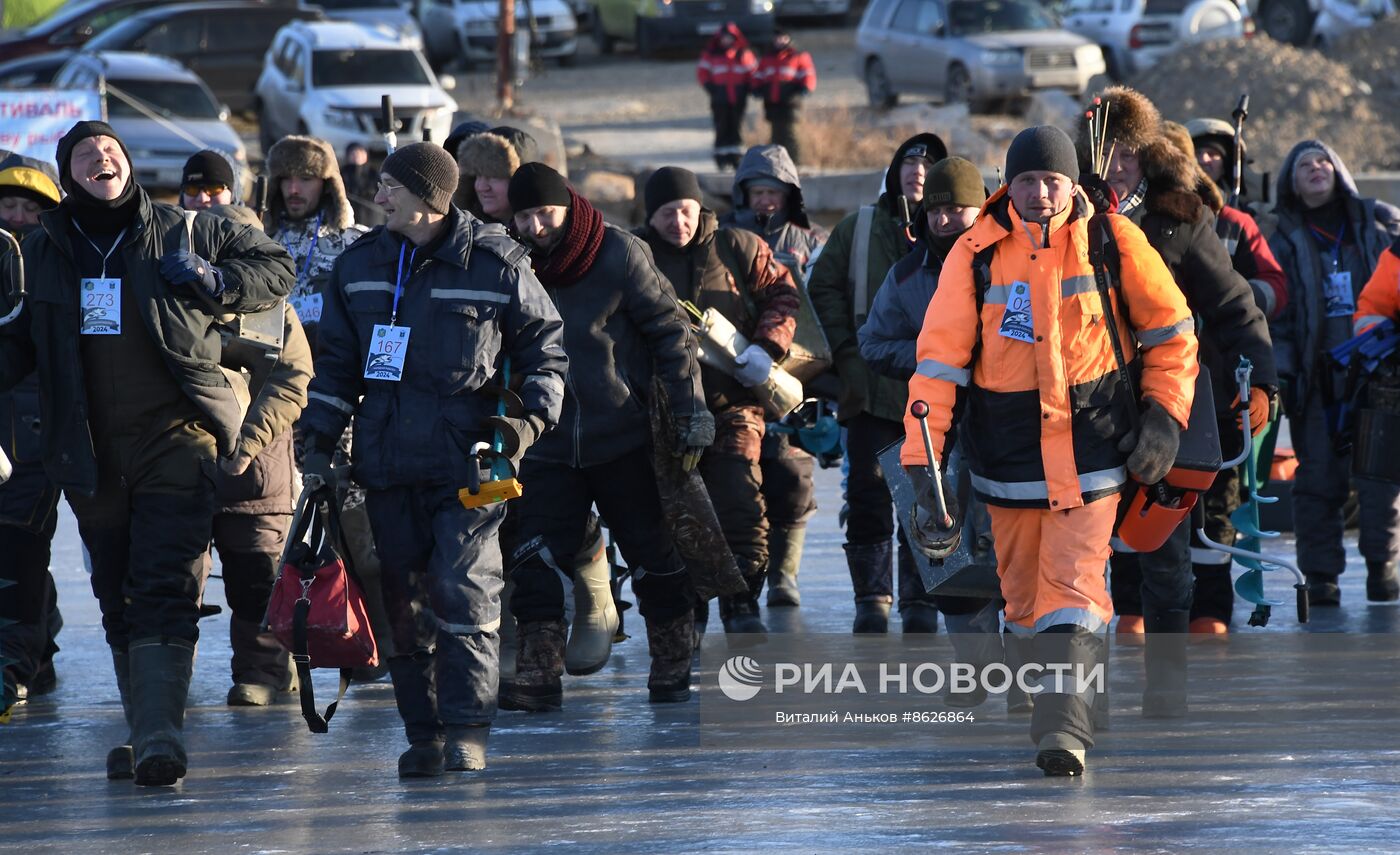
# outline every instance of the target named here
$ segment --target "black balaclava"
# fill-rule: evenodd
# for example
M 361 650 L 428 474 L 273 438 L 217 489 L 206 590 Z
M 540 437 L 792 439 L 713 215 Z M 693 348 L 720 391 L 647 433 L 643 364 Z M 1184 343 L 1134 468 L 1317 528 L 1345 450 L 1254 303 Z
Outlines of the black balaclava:
M 67 194 L 60 206 L 85 233 L 108 235 L 118 232 L 133 220 L 139 205 L 139 201 L 130 153 L 113 128 L 103 121 L 83 121 L 75 124 L 59 141 L 56 151 L 60 185 Z M 116 140 L 127 162 L 127 181 L 122 193 L 114 200 L 101 200 L 92 195 L 71 176 L 71 159 L 73 150 L 81 140 L 104 135 Z

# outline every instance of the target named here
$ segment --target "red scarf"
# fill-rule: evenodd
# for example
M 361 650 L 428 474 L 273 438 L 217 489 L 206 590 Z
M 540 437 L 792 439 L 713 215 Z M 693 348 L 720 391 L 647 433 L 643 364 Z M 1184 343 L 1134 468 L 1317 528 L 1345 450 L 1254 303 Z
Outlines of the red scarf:
M 570 212 L 565 225 L 565 234 L 559 244 L 549 256 L 537 264 L 535 271 L 537 278 L 547 287 L 565 287 L 573 284 L 585 276 L 593 265 L 605 234 L 604 217 L 585 199 L 569 188 L 571 200 Z

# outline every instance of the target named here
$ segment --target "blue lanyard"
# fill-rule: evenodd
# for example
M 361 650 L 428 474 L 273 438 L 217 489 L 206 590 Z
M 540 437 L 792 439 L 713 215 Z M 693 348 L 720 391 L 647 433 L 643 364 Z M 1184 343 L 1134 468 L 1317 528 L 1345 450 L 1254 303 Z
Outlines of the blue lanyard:
M 297 284 L 301 284 L 305 279 L 316 250 L 318 244 L 319 232 L 322 222 L 322 213 L 318 212 L 314 225 L 312 242 L 296 279 Z M 284 246 L 291 255 L 291 247 L 290 242 Z
M 395 288 L 390 327 L 396 326 L 397 310 L 402 291 L 403 277 L 404 253 L 406 248 L 406 244 L 402 244 L 400 248 Z M 411 276 L 413 263 L 416 256 L 416 246 L 409 256 L 409 260 L 410 276 Z
M 1345 223 L 1343 223 L 1335 239 L 1330 235 L 1314 226 L 1308 227 L 1314 236 L 1314 238 L 1320 242 L 1324 241 L 1333 244 L 1333 272 L 1340 271 L 1340 262 L 1345 232 Z

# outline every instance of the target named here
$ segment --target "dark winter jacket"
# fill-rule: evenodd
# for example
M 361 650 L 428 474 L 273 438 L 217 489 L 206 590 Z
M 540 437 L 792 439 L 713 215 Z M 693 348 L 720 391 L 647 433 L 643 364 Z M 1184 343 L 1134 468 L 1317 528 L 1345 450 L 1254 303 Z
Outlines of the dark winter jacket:
M 1349 170 L 1333 150 L 1318 141 L 1299 142 L 1286 158 L 1277 178 L 1276 203 L 1277 228 L 1268 241 L 1287 278 L 1290 299 L 1282 314 L 1272 325 L 1279 374 L 1289 379 L 1289 400 L 1300 403 L 1308 400 L 1321 352 L 1351 336 L 1351 318 L 1325 318 L 1322 287 L 1332 267 L 1331 249 L 1323 245 L 1308 226 L 1305 209 L 1293 185 L 1293 169 L 1300 151 L 1320 145 L 1327 151 L 1335 169 L 1336 185 L 1345 219 L 1340 268 L 1350 273 L 1354 294 L 1359 295 L 1381 255 L 1400 231 L 1400 210 L 1384 202 L 1361 197 Z
M 646 243 L 617 227 L 607 226 L 595 261 L 584 277 L 570 285 L 547 289 L 563 322 L 563 342 L 571 364 L 558 427 L 540 439 L 527 453 L 527 458 L 582 467 L 611 462 L 645 445 L 650 437 L 649 412 L 653 374 L 661 376 L 673 414 L 687 417 L 705 406 L 695 343 L 671 285 L 656 267 Z
M 755 233 L 766 241 L 777 260 L 787 266 L 797 280 L 801 283 L 804 268 L 826 240 L 826 230 L 812 225 L 805 209 L 798 172 L 788 152 L 782 146 L 770 144 L 751 147 L 745 154 L 736 172 L 732 189 L 733 209 L 720 220 L 721 225 L 732 226 Z M 762 219 L 748 206 L 745 182 L 762 177 L 782 182 L 788 186 L 787 209 Z
M 19 320 L 0 329 L 0 388 L 9 388 L 37 368 L 44 394 L 40 414 L 43 454 L 47 470 L 56 485 L 83 495 L 94 495 L 99 485 L 80 346 L 78 279 L 71 248 L 72 225 L 68 212 L 62 207 L 41 214 L 41 226 L 23 244 L 28 295 Z M 152 338 L 182 393 L 205 419 L 204 426 L 215 437 L 220 454 L 232 453 L 244 415 L 240 397 L 247 398 L 242 379 L 220 366 L 221 338 L 203 303 L 170 286 L 159 274 L 160 258 L 170 251 L 190 248 L 183 211 L 173 206 L 154 202 L 138 187 L 138 211 L 118 253 L 124 269 L 123 283 L 140 307 L 139 318 L 124 318 L 124 323 L 138 324 Z M 286 251 L 258 230 L 214 215 L 198 215 L 193 222 L 194 252 L 220 269 L 224 290 L 217 299 L 231 313 L 265 310 L 290 291 L 295 277 Z
M 429 257 L 413 257 L 413 246 L 380 226 L 342 252 L 328 281 L 309 401 L 300 424 L 318 447 L 330 451 L 351 417 L 355 417 L 353 453 L 355 480 L 370 490 L 402 486 L 466 486 L 469 454 L 475 442 L 492 440 L 488 418 L 496 413 L 498 399 L 483 389 L 500 382 L 503 359 L 510 358 L 511 387 L 518 392 L 526 410 L 551 426 L 559 421 L 567 364 L 562 345 L 562 324 L 554 307 L 530 269 L 526 251 L 507 237 L 499 226 L 485 225 L 454 206 L 446 217 L 446 234 L 432 243 Z M 411 329 L 401 381 L 364 379 L 375 325 L 390 325 L 399 258 L 405 259 L 396 325 Z
M 651 249 L 658 269 L 666 276 L 679 299 L 693 302 L 700 310 L 714 308 L 727 319 L 753 344 L 761 345 L 776 362 L 787 355 L 795 329 L 800 300 L 790 272 L 777 262 L 766 243 L 747 231 L 719 227 L 714 213 L 702 208 L 700 226 L 688 245 L 677 249 L 648 226 L 640 231 Z M 753 391 L 717 369 L 702 365 L 703 384 L 708 408 L 716 413 L 735 406 L 759 406 Z
M 941 250 L 924 237 L 913 250 L 891 268 L 874 299 L 869 316 L 858 332 L 860 353 L 872 370 L 883 377 L 905 382 L 914 374 L 917 366 L 916 346 L 919 333 L 922 329 L 928 306 L 936 290 L 944 261 L 954 241 L 949 239 Z

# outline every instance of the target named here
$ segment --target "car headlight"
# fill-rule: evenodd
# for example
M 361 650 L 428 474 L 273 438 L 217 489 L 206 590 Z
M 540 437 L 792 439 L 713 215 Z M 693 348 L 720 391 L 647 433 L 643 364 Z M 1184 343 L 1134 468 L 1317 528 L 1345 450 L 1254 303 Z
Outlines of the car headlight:
M 770 0 L 750 0 L 750 12 L 754 15 L 761 15 L 773 13 L 774 8 L 774 3 Z
M 346 130 L 360 130 L 360 124 L 352 111 L 337 108 L 326 108 L 322 114 L 323 120 L 330 126 Z
M 1021 52 L 1015 50 L 984 50 L 981 54 L 981 58 L 984 65 L 1005 67 L 1021 65 L 1023 61 Z

